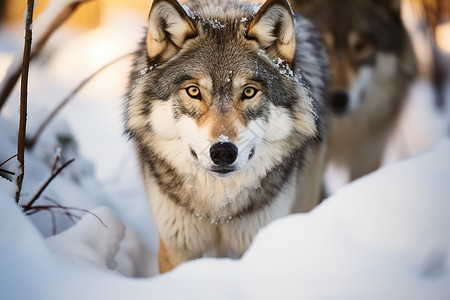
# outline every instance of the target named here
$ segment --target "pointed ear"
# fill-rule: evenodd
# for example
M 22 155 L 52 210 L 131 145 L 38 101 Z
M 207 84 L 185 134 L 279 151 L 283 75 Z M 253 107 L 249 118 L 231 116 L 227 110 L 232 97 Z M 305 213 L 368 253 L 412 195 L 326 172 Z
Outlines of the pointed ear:
M 296 39 L 293 15 L 288 2 L 285 0 L 267 0 L 260 8 L 253 19 L 250 23 L 247 29 L 247 37 L 250 39 L 255 39 L 259 44 L 261 49 L 266 49 L 270 57 L 280 57 L 287 60 L 290 65 L 294 62 L 296 46 Z
M 187 39 L 195 36 L 197 32 L 192 21 L 180 4 L 175 0 L 154 0 L 149 14 L 148 23 L 148 27 L 146 43 L 148 56 L 151 60 L 159 56 L 163 59 L 167 59 L 176 53 L 182 46 Z

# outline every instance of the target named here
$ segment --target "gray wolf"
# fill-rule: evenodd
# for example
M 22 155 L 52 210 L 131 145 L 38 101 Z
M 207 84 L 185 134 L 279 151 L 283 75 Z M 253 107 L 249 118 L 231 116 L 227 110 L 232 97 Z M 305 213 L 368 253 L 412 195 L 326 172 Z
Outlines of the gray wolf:
M 263 4 L 233 1 L 190 1 L 185 6 L 174 0 L 155 0 L 150 10 L 146 34 L 137 53 L 130 79 L 130 90 L 126 98 L 125 119 L 126 132 L 135 144 L 152 211 L 159 235 L 159 272 L 166 272 L 183 262 L 209 254 L 238 257 L 247 249 L 258 230 L 273 220 L 293 212 L 309 211 L 319 202 L 321 188 L 321 180 L 326 158 L 328 121 L 324 106 L 329 80 L 328 64 L 325 49 L 311 23 L 300 17 L 295 23 L 287 0 L 269 0 Z
M 331 93 L 328 104 L 332 113 L 331 122 L 329 158 L 331 163 L 348 168 L 351 181 L 375 170 L 379 167 L 388 136 L 400 112 L 410 85 L 415 77 L 416 71 L 416 60 L 410 40 L 401 20 L 400 7 L 400 0 L 293 0 L 294 11 L 301 13 L 311 21 L 321 33 L 329 53 L 332 74 Z

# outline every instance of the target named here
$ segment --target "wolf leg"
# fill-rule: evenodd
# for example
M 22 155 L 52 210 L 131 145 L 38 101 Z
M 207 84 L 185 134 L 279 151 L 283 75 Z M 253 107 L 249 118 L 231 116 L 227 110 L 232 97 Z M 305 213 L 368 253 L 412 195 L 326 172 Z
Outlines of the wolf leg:
M 380 166 L 384 148 L 385 146 L 387 135 L 387 131 L 383 130 L 377 134 L 373 134 L 371 139 L 362 144 L 358 147 L 349 163 L 350 173 L 350 180 L 352 181 L 360 177 L 370 173 L 378 169 Z
M 158 259 L 159 271 L 161 274 L 169 271 L 175 268 L 179 263 L 176 262 L 174 257 L 171 255 L 163 241 L 159 237 L 159 244 Z
M 173 236 L 165 240 L 160 236 L 167 237 L 164 235 L 160 235 L 159 240 L 158 260 L 159 270 L 160 273 L 164 273 L 169 271 L 173 269 L 179 265 L 184 262 L 202 257 L 203 253 L 211 248 L 211 244 L 213 240 L 211 238 L 207 228 L 205 228 L 205 236 L 201 236 L 209 243 L 199 243 L 199 240 L 190 238 L 186 236 L 183 238 L 184 242 L 180 244 L 180 242 L 173 238 Z M 200 235 L 197 231 L 195 234 L 192 230 L 190 233 L 196 236 Z
M 311 151 L 307 165 L 301 170 L 298 177 L 297 196 L 290 213 L 296 213 L 307 212 L 313 209 L 316 205 L 320 203 L 321 199 L 324 172 L 327 159 L 328 147 L 327 143 L 323 143 L 320 147 Z

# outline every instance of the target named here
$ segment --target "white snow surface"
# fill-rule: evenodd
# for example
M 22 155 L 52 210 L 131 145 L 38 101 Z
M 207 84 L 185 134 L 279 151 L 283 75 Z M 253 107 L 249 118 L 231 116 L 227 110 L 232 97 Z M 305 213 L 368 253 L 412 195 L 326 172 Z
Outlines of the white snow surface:
M 75 161 L 50 184 L 36 204 L 47 205 L 56 201 L 62 205 L 91 211 L 70 210 L 82 218 L 74 224 L 65 214 L 56 213 L 53 226 L 51 214 L 43 211 L 26 217 L 14 202 L 15 185 L 0 176 L 0 299 L 204 299 L 208 298 L 229 299 L 450 299 L 450 293 L 450 117 L 450 91 L 447 95 L 446 110 L 437 111 L 433 105 L 433 92 L 428 82 L 418 81 L 411 90 L 411 96 L 388 146 L 383 168 L 356 181 L 346 185 L 337 175 L 326 178 L 340 183 L 335 193 L 310 213 L 294 215 L 276 221 L 261 230 L 250 248 L 240 260 L 205 258 L 183 264 L 168 274 L 157 275 L 157 236 L 132 147 L 121 134 L 122 128 L 121 112 L 129 60 L 103 72 L 72 100 L 48 128 L 32 152 L 27 152 L 22 205 L 27 202 L 50 174 L 55 154 L 60 152 L 64 162 L 75 156 Z M 28 131 L 31 135 L 52 108 L 84 78 L 110 60 L 131 50 L 139 39 L 146 22 L 146 16 L 137 16 L 122 9 L 107 12 L 103 26 L 91 32 L 79 34 L 64 28 L 52 38 L 42 57 L 31 65 L 29 99 L 30 105 Z M 0 163 L 16 152 L 18 91 L 17 86 L 0 117 Z M 22 33 L 14 37 L 10 32 L 0 32 L 0 77 L 4 75 L 22 38 Z M 16 171 L 16 164 L 13 160 L 1 168 Z M 61 148 L 61 136 L 70 142 Z
M 251 247 L 240 260 L 222 259 L 201 259 L 186 263 L 168 274 L 147 279 L 130 279 L 114 271 L 117 266 L 115 258 L 125 234 L 125 226 L 110 208 L 98 208 L 91 211 L 104 221 L 104 225 L 91 215 L 87 215 L 73 227 L 55 236 L 44 239 L 33 224 L 19 210 L 7 193 L 1 190 L 0 231 L 0 253 L 2 261 L 0 288 L 6 299 L 143 299 L 148 297 L 190 299 L 216 298 L 223 299 L 415 299 L 447 299 L 450 294 L 450 204 L 448 179 L 450 175 L 450 138 L 439 144 L 435 150 L 412 159 L 391 165 L 346 186 L 309 213 L 293 215 L 276 221 L 260 231 Z

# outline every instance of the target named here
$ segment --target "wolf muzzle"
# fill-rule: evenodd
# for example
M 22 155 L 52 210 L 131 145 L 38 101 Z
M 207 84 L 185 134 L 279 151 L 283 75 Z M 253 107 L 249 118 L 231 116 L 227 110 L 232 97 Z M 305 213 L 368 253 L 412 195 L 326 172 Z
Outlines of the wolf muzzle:
M 347 112 L 349 104 L 349 96 L 347 92 L 341 90 L 337 90 L 332 93 L 332 94 L 329 101 L 329 105 L 332 111 L 336 114 L 342 114 L 346 112 Z
M 225 142 L 225 143 L 220 142 L 215 144 L 210 148 L 210 155 L 211 159 L 215 165 L 222 167 L 227 167 L 231 165 L 235 162 L 238 155 L 238 149 L 234 144 L 229 142 Z

